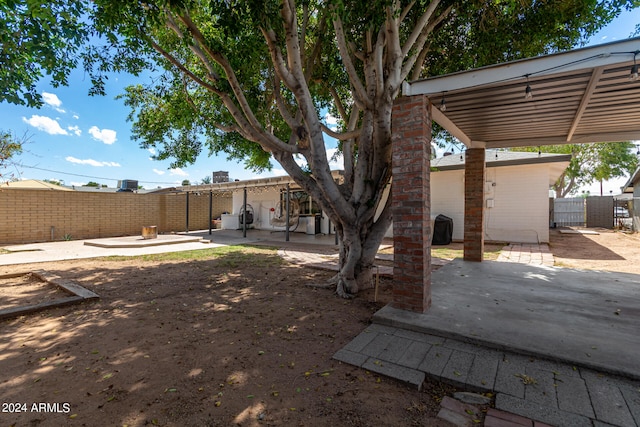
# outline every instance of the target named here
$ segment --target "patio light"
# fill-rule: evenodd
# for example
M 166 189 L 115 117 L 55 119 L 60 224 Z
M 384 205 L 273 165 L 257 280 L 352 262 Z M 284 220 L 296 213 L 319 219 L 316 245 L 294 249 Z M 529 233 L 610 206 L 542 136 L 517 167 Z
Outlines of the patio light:
M 630 75 L 629 78 L 630 81 L 636 81 L 638 78 L 638 66 L 635 62 L 635 55 L 634 58 L 634 63 L 631 69 Z
M 529 79 L 528 81 L 529 75 L 526 75 L 527 81 L 527 85 L 525 91 L 525 99 L 528 100 L 532 98 L 532 89 L 530 85 L 529 84 Z
M 446 103 L 444 93 L 443 91 L 441 102 L 440 105 L 440 111 L 445 112 L 447 107 L 446 108 Z M 637 75 L 637 69 L 636 71 L 636 77 Z

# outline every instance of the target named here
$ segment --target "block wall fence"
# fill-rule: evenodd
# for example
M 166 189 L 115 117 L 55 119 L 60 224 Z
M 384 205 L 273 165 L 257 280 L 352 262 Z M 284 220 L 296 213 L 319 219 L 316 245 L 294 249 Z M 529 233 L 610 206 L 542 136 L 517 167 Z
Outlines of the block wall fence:
M 135 235 L 140 235 L 143 226 L 157 226 L 159 234 L 186 231 L 186 194 L 93 193 L 88 192 L 16 189 L 0 189 L 0 244 L 12 244 L 64 240 L 66 236 L 74 240 L 81 239 Z M 204 192 L 198 195 L 189 193 L 189 230 L 209 229 L 209 192 Z M 213 218 L 218 218 L 224 212 L 230 212 L 232 208 L 232 193 L 213 196 L 212 210 Z

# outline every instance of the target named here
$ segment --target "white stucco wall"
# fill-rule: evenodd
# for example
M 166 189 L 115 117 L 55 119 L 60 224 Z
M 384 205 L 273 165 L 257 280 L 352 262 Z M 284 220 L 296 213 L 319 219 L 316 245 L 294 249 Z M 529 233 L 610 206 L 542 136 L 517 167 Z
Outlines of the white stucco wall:
M 285 227 L 280 227 L 272 226 L 270 222 L 271 214 L 271 208 L 275 208 L 279 200 L 280 190 L 276 187 L 268 189 L 262 188 L 256 191 L 248 190 L 247 195 L 247 203 L 253 207 L 254 213 L 254 220 L 252 227 L 256 229 L 279 231 L 284 231 Z M 311 230 L 315 229 L 315 221 L 313 217 L 300 217 L 300 221 L 298 227 L 292 231 L 312 234 Z M 233 215 L 239 215 L 243 204 L 243 190 L 233 192 Z M 321 233 L 328 234 L 329 226 L 329 222 L 327 217 L 323 215 L 321 223 Z
M 518 165 L 487 168 L 485 179 L 485 200 L 493 200 L 493 207 L 489 208 L 485 202 L 485 240 L 492 241 L 533 243 L 549 241 L 548 185 L 549 173 L 546 165 Z M 432 217 L 443 214 L 453 219 L 453 240 L 463 240 L 464 228 L 464 170 L 431 172 L 431 201 Z
M 493 207 L 489 208 L 485 201 L 485 240 L 491 241 L 533 243 L 549 241 L 549 217 L 548 206 L 549 170 L 546 164 L 488 167 L 485 179 L 485 199 L 493 199 Z M 431 216 L 433 220 L 440 213 L 453 219 L 453 240 L 462 241 L 464 232 L 464 170 L 431 172 Z M 271 189 L 263 189 L 248 192 L 247 201 L 254 209 L 254 228 L 266 230 L 284 230 L 284 227 L 275 227 L 270 224 L 270 209 L 275 207 L 279 199 L 279 190 L 275 187 Z M 233 195 L 233 214 L 239 214 L 243 201 L 243 191 L 236 191 Z M 321 232 L 327 235 L 329 228 L 329 219 L 323 216 L 321 224 Z M 307 218 L 302 217 L 296 232 L 307 232 Z M 387 237 L 393 237 L 392 225 L 386 234 Z
M 485 240 L 494 241 L 532 243 L 549 242 L 549 174 L 547 165 L 520 165 L 494 168 L 488 168 L 486 176 L 485 199 L 494 199 L 494 208 L 485 208 Z
M 464 225 L 464 170 L 454 170 L 452 171 L 440 171 L 431 173 L 431 215 L 432 219 L 441 214 L 453 219 L 453 239 L 463 241 Z

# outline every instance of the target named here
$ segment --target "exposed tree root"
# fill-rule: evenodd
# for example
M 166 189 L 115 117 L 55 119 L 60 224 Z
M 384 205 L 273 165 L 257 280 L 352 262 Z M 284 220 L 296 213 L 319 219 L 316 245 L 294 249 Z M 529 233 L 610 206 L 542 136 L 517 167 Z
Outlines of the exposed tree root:
M 335 286 L 335 284 L 329 283 L 305 283 L 304 286 L 315 288 L 328 289 L 334 288 Z
M 345 286 L 344 281 L 340 281 L 336 286 L 336 294 L 342 298 L 347 299 L 351 299 L 355 297 L 355 295 L 348 292 L 345 288 Z

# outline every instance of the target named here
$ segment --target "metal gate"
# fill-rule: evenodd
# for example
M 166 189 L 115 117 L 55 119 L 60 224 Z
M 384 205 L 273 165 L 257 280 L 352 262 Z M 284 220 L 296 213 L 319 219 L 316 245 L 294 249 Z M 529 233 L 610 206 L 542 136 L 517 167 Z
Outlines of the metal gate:
M 613 228 L 614 224 L 614 201 L 612 196 L 593 196 L 587 198 L 586 206 L 587 218 L 586 222 L 588 227 L 592 227 Z
M 584 226 L 586 221 L 585 204 L 585 198 L 556 198 L 554 201 L 554 210 L 553 221 L 555 226 Z

